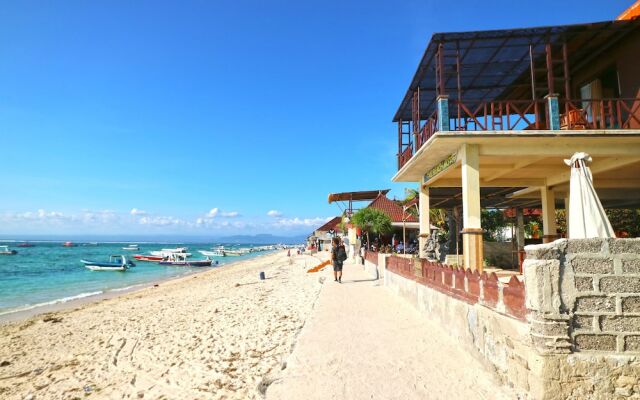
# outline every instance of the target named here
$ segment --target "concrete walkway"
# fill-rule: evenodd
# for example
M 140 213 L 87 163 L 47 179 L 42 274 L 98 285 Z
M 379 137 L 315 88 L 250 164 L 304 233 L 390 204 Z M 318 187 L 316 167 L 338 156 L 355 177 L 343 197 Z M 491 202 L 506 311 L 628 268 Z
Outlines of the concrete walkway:
M 293 352 L 287 361 L 287 367 L 267 390 L 267 399 L 346 399 L 350 400 L 369 399 L 400 399 L 404 400 L 421 399 L 516 399 L 515 394 L 495 381 L 494 376 L 487 372 L 480 362 L 462 349 L 437 326 L 382 286 L 382 280 L 373 281 L 360 266 L 346 263 L 342 285 L 334 282 L 331 266 L 316 274 L 326 278 L 315 308 L 301 332 Z

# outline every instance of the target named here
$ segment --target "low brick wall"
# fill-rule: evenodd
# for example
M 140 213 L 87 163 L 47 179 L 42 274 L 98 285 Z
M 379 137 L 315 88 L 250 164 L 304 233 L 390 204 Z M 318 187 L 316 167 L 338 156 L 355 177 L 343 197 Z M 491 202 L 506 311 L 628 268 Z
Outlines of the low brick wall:
M 424 259 L 419 260 L 416 266 L 414 260 L 389 255 L 386 260 L 386 269 L 395 273 L 470 304 L 479 303 L 500 313 L 522 320 L 526 320 L 525 295 L 524 284 L 514 275 L 507 284 L 501 283 L 495 273 L 488 274 L 449 266 Z
M 379 279 L 380 275 L 380 271 L 378 265 L 379 265 L 380 253 L 371 251 L 366 251 L 365 253 L 364 268 L 367 273 L 374 279 Z

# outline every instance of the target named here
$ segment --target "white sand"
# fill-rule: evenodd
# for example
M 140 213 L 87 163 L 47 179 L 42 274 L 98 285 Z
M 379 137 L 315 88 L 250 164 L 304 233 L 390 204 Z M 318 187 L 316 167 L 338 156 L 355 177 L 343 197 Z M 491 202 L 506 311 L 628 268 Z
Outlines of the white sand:
M 297 334 L 311 311 L 321 286 L 316 275 L 307 275 L 304 269 L 320 263 L 314 256 L 294 256 L 292 266 L 284 251 L 170 282 L 71 310 L 37 316 L 25 321 L 0 326 L 0 399 L 21 399 L 30 396 L 35 399 L 109 398 L 224 399 L 260 399 L 259 383 L 281 369 L 282 362 L 290 353 Z M 262 282 L 258 279 L 258 271 L 264 271 L 268 279 Z

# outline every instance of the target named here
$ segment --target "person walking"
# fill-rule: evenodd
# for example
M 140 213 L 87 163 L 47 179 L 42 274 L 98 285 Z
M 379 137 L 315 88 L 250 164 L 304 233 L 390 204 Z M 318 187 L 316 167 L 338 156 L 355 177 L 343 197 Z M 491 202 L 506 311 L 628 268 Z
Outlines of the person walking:
M 341 283 L 343 264 L 347 257 L 345 248 L 338 237 L 332 239 L 331 259 L 333 264 L 334 274 L 334 281 L 340 283 Z

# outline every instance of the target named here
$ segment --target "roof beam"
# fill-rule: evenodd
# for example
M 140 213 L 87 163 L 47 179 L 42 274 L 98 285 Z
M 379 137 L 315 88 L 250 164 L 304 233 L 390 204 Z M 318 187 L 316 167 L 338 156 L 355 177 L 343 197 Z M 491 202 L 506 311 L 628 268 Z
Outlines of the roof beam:
M 535 158 L 526 159 L 515 164 L 511 165 L 511 167 L 506 166 L 503 170 L 484 179 L 486 182 L 490 182 L 528 166 L 536 163 L 542 160 L 547 157 L 533 157 Z

